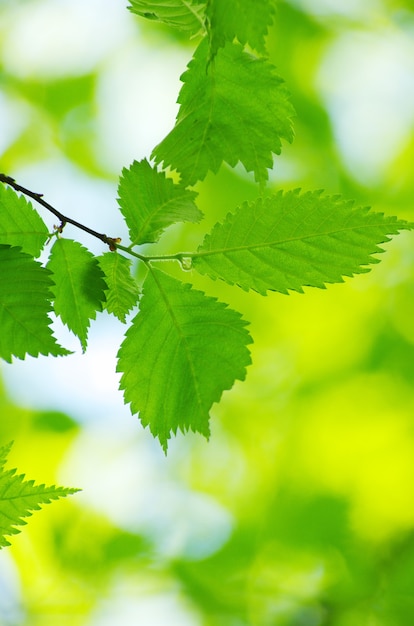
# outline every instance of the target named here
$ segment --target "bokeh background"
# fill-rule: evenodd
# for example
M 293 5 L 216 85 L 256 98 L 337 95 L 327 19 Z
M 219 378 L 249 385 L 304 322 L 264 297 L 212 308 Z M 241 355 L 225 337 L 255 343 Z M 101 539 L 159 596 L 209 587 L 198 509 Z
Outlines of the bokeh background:
M 171 440 L 168 457 L 124 405 L 115 370 L 116 354 L 126 328 L 103 313 L 92 326 L 87 354 L 82 355 L 77 340 L 56 323 L 56 334 L 77 353 L 65 359 L 30 358 L 1 366 L 0 444 L 15 440 L 9 464 L 39 481 L 83 488 L 83 492 L 38 511 L 0 556 L 0 625 L 5 626 L 404 626 L 414 623 L 414 245 L 410 233 L 395 237 L 373 271 L 341 284 L 290 296 L 247 294 L 188 272 L 184 278 L 241 311 L 251 323 L 253 364 L 244 383 L 237 383 L 212 410 L 210 442 L 191 434 Z M 117 179 L 123 167 L 148 155 L 174 124 L 179 78 L 197 45 L 161 26 L 130 15 L 123 0 L 1 0 L 0 5 L 0 169 L 46 197 L 59 210 L 108 235 L 128 237 L 116 205 Z M 295 143 L 285 146 L 271 173 L 270 189 L 322 188 L 408 220 L 414 218 L 414 8 L 411 0 L 280 0 L 268 43 L 271 59 L 288 83 L 297 112 Z M 208 227 L 244 200 L 258 196 L 249 174 L 224 167 L 198 185 L 200 207 L 207 214 L 203 224 L 171 228 L 159 249 L 170 252 L 194 249 Z M 67 227 L 65 231 L 99 254 L 101 245 Z

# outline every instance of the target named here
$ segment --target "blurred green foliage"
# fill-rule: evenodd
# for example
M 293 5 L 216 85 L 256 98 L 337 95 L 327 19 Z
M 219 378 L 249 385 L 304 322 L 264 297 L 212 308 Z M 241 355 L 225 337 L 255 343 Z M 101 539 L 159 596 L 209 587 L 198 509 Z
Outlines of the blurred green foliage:
M 214 411 L 210 443 L 191 437 L 179 441 L 165 460 L 136 423 L 136 440 L 129 443 L 143 459 L 154 458 L 155 476 L 146 475 L 155 517 L 146 526 L 132 520 L 127 524 L 94 506 L 93 488 L 38 514 L 1 559 L 0 581 L 15 580 L 7 601 L 0 592 L 0 623 L 11 626 L 92 625 L 124 624 L 214 626 L 407 626 L 414 620 L 414 334 L 412 321 L 414 257 L 411 235 L 405 233 L 389 244 L 380 264 L 369 274 L 323 290 L 285 296 L 273 294 L 264 299 L 188 274 L 192 283 L 228 301 L 252 320 L 253 360 L 246 382 L 235 386 Z M 322 188 L 403 218 L 413 219 L 414 114 L 406 123 L 403 138 L 396 147 L 382 143 L 384 161 L 373 177 L 354 167 L 344 150 L 338 120 L 345 111 L 336 109 L 322 88 L 321 72 L 341 41 L 343 46 L 328 80 L 333 95 L 340 93 L 344 78 L 359 68 L 348 64 L 352 43 L 363 41 L 367 53 L 388 37 L 404 47 L 411 83 L 400 85 L 413 110 L 413 2 L 400 0 L 364 3 L 303 2 L 279 2 L 274 26 L 269 36 L 270 58 L 287 82 L 297 114 L 294 141 L 277 159 L 269 188 Z M 122 41 L 95 64 L 75 73 L 62 67 L 62 76 L 14 74 L 9 51 L 0 67 L 2 119 L 1 170 L 13 175 L 26 166 L 47 164 L 62 158 L 94 180 L 115 180 L 119 172 L 104 164 L 97 116 L 103 105 L 99 89 L 103 75 L 122 49 Z M 59 475 L 71 455 L 76 455 L 86 427 L 60 411 L 23 408 L 1 391 L 0 443 L 15 439 L 10 462 L 47 482 L 63 482 Z M 242 201 L 258 195 L 250 177 L 225 167 L 196 186 L 205 223 L 177 227 L 161 244 L 169 252 L 195 247 L 208 227 Z M 128 34 L 126 46 L 139 39 L 152 53 L 179 48 L 191 54 L 191 47 L 165 27 L 130 16 L 133 32 Z M 187 518 L 196 526 L 199 494 L 228 516 L 231 528 L 222 533 L 214 515 L 207 516 L 204 534 L 191 527 L 192 543 L 183 541 L 173 550 L 164 549 L 165 536 L 173 536 Z M 10 31 L 43 1 L 0 2 L 1 50 L 10 45 Z M 127 478 L 107 484 L 106 497 L 116 511 L 118 490 L 130 501 L 143 504 L 140 482 L 131 492 Z M 160 618 L 146 606 L 173 597 L 173 610 Z M 99 444 L 88 438 L 88 464 L 98 472 Z M 357 108 L 369 84 L 368 76 L 346 100 Z M 365 127 L 348 127 L 346 138 L 355 151 Z M 401 115 L 402 96 L 387 113 L 390 126 Z M 364 121 L 367 126 L 383 100 L 373 97 Z M 107 459 L 122 458 L 126 446 L 114 444 Z M 390 79 L 389 68 L 377 68 L 385 93 Z M 174 497 L 185 492 L 184 507 L 174 507 Z M 171 491 L 171 499 L 163 499 L 165 483 Z M 115 434 L 119 422 L 114 415 L 112 427 Z M 377 140 L 386 128 L 376 128 Z

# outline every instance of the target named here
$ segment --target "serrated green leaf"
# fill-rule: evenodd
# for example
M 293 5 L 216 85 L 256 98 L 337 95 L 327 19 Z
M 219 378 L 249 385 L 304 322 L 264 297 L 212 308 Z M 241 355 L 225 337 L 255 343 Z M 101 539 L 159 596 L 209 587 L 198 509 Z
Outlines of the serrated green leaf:
M 230 0 L 209 0 L 206 9 L 206 16 L 209 29 L 212 57 L 216 54 L 218 49 L 236 38 L 243 45 L 247 45 L 261 53 L 265 53 L 265 38 L 269 27 L 273 22 L 273 17 L 275 6 L 274 0 Z
M 54 243 L 47 267 L 51 270 L 55 284 L 53 288 L 55 313 L 60 316 L 64 324 L 79 338 L 83 351 L 86 351 L 88 331 L 91 319 L 95 319 L 97 310 L 102 312 L 106 286 L 103 272 L 94 256 L 78 242 L 68 239 L 61 238 Z
M 6 244 L 12 246 L 20 247 L 23 251 L 35 257 L 39 255 L 49 235 L 47 227 L 37 212 L 33 208 L 31 204 L 22 196 L 18 195 L 15 191 L 0 184 L 0 244 Z
M 0 448 L 0 548 L 10 545 L 10 543 L 5 537 L 19 533 L 21 529 L 15 528 L 26 524 L 23 518 L 27 517 L 32 515 L 32 511 L 39 510 L 43 504 L 47 504 L 54 500 L 61 498 L 79 491 L 78 489 L 65 488 L 55 486 L 35 485 L 33 480 L 26 481 L 24 475 L 17 475 L 15 469 L 5 471 L 4 466 L 11 444 Z
M 0 244 L 0 357 L 9 362 L 13 356 L 23 359 L 28 354 L 35 357 L 40 354 L 57 356 L 71 353 L 60 346 L 52 335 L 48 314 L 51 310 L 51 289 L 53 283 L 50 277 L 50 272 L 43 267 L 29 255 L 23 252 L 18 248 Z
M 1 470 L 4 466 L 7 460 L 8 455 L 11 449 L 13 442 L 10 442 L 4 446 L 3 445 L 0 449 L 0 468 Z
M 114 314 L 120 321 L 125 323 L 125 317 L 136 304 L 138 299 L 139 294 L 137 284 L 131 274 L 131 261 L 117 252 L 108 252 L 97 258 L 101 268 L 104 273 L 107 290 L 105 291 L 106 299 L 105 307 L 109 313 Z
M 370 271 L 366 266 L 379 261 L 371 255 L 383 251 L 378 245 L 389 240 L 388 235 L 393 235 L 404 229 L 412 229 L 413 225 L 379 213 L 370 212 L 368 207 L 358 208 L 339 196 L 324 196 L 320 190 L 301 194 L 299 189 L 243 204 L 234 214 L 229 214 L 223 224 L 216 224 L 211 233 L 204 240 L 193 260 L 193 267 L 201 273 L 238 285 L 246 290 L 252 289 L 264 295 L 268 289 L 287 293 L 289 289 L 301 292 L 304 286 L 324 288 L 326 283 L 343 282 L 343 277 Z
M 165 228 L 177 222 L 199 222 L 203 215 L 195 205 L 194 200 L 197 195 L 196 193 L 176 184 L 162 172 L 158 172 L 156 168 L 152 168 L 146 159 L 140 162 L 135 161 L 129 169 L 124 168 L 118 187 L 119 201 L 119 206 L 128 226 L 132 245 L 155 242 L 158 240 Z
M 160 0 L 156 1 L 142 0 L 130 0 L 131 5 L 127 8 L 132 12 L 148 19 L 160 21 L 171 27 L 188 32 L 190 34 L 195 34 L 204 29 L 204 17 L 205 3 L 201 3 L 194 0 Z
M 288 98 L 288 92 L 283 80 L 277 75 L 273 66 L 264 59 L 259 59 L 243 51 L 242 46 L 236 43 L 228 44 L 217 52 L 213 62 L 208 63 L 209 50 L 207 41 L 202 41 L 181 80 L 184 84 L 179 95 L 180 108 L 174 128 L 154 150 L 152 156 L 155 161 L 178 171 L 185 186 L 191 185 L 204 178 L 209 170 L 216 172 L 224 160 L 233 167 L 240 161 L 248 171 L 253 171 L 257 182 L 265 182 L 268 177 L 267 169 L 273 166 L 273 154 L 281 153 L 281 140 L 293 141 L 291 120 L 294 110 Z
M 250 355 L 246 345 L 252 341 L 240 314 L 230 309 L 224 304 L 156 269 L 150 271 L 144 283 L 144 291 L 140 303 L 140 311 L 127 332 L 118 354 L 119 359 L 117 371 L 122 373 L 120 387 L 124 392 L 125 403 L 131 403 L 131 412 L 138 413 L 144 426 L 148 425 L 166 451 L 170 435 L 179 429 L 184 432 L 190 430 L 209 436 L 209 411 L 213 403 L 219 401 L 223 391 L 231 388 L 236 379 L 243 380 L 250 360 Z

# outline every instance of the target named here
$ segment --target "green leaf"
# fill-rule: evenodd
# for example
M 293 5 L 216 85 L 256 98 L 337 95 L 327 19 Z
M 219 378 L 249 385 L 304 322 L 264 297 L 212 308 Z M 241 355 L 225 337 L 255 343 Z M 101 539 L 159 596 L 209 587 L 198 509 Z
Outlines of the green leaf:
M 269 27 L 273 22 L 273 15 L 275 7 L 274 0 L 230 0 L 209 0 L 206 9 L 206 14 L 211 44 L 211 53 L 214 57 L 218 49 L 236 38 L 243 45 L 249 44 L 254 49 L 261 53 L 265 53 L 265 38 Z
M 61 498 L 79 491 L 78 489 L 58 487 L 55 486 L 35 485 L 33 480 L 26 481 L 24 475 L 17 475 L 15 469 L 5 471 L 4 467 L 11 444 L 0 448 L 0 548 L 10 545 L 10 543 L 5 537 L 21 532 L 16 526 L 21 526 L 27 523 L 23 518 L 31 515 L 33 510 L 39 510 L 43 504 L 47 504 L 54 500 Z
M 103 273 L 96 259 L 89 251 L 76 241 L 61 238 L 56 241 L 52 249 L 47 267 L 52 271 L 55 284 L 53 288 L 55 313 L 60 316 L 63 322 L 80 340 L 83 351 L 86 351 L 88 331 L 91 319 L 96 319 L 96 311 L 102 311 L 107 286 L 103 278 Z
M 7 457 L 9 453 L 12 446 L 13 442 L 10 442 L 10 443 L 0 448 L 0 469 L 1 471 L 4 467 L 7 461 Z
M 378 244 L 388 241 L 388 235 L 393 235 L 404 229 L 412 229 L 413 225 L 379 213 L 370 212 L 368 208 L 357 208 L 339 196 L 324 196 L 320 190 L 301 194 L 299 189 L 243 204 L 234 214 L 229 213 L 223 224 L 216 224 L 211 233 L 207 236 L 193 259 L 193 266 L 201 273 L 238 285 L 246 290 L 252 289 L 264 295 L 268 289 L 288 293 L 288 289 L 301 292 L 304 286 L 324 288 L 326 283 L 344 282 L 342 277 L 370 271 L 367 265 L 380 262 L 371 255 L 382 251 Z
M 118 188 L 119 198 L 118 202 L 129 229 L 132 245 L 157 242 L 164 229 L 174 223 L 182 221 L 197 222 L 202 218 L 202 214 L 196 206 L 194 200 L 197 194 L 175 183 L 163 173 L 151 167 L 146 159 L 140 162 L 134 161 L 130 169 L 123 169 Z
M 209 170 L 217 172 L 223 160 L 233 167 L 240 161 L 248 171 L 253 171 L 257 181 L 262 183 L 268 179 L 267 169 L 273 166 L 272 153 L 280 154 L 281 150 L 281 140 L 293 141 L 291 120 L 294 110 L 288 99 L 288 92 L 282 79 L 276 74 L 273 66 L 264 59 L 259 59 L 243 51 L 242 46 L 236 43 L 227 45 L 219 50 L 213 62 L 208 63 L 209 51 L 207 41 L 202 41 L 181 80 L 184 84 L 179 95 L 180 108 L 174 128 L 154 150 L 153 155 L 154 160 L 179 171 L 184 186 L 191 185 L 204 178 Z
M 19 247 L 25 252 L 35 257 L 39 255 L 49 235 L 47 227 L 37 212 L 33 208 L 31 204 L 22 196 L 17 195 L 15 191 L 0 184 L 0 244 L 6 244 Z
M 114 314 L 120 321 L 125 323 L 126 314 L 136 305 L 139 294 L 137 285 L 131 274 L 131 261 L 117 252 L 108 252 L 97 258 L 100 266 L 105 276 L 105 282 L 107 286 L 105 307 L 109 313 Z
M 51 322 L 47 314 L 51 311 L 52 287 L 53 283 L 50 277 L 50 273 L 29 255 L 21 251 L 21 249 L 0 244 L 0 357 L 11 363 L 12 355 L 22 359 L 28 354 L 35 357 L 40 354 L 57 356 L 70 354 L 70 352 L 58 345 L 49 326 Z
M 157 20 L 162 22 L 171 27 L 188 32 L 190 34 L 197 34 L 200 30 L 204 30 L 204 8 L 205 2 L 201 3 L 194 0 L 160 0 L 156 1 L 140 0 L 130 0 L 131 5 L 128 7 L 131 12 L 151 20 Z
M 165 451 L 170 435 L 179 429 L 184 432 L 190 429 L 209 436 L 209 411 L 213 403 L 219 401 L 223 391 L 231 388 L 236 379 L 243 380 L 250 360 L 250 355 L 246 345 L 252 342 L 240 314 L 230 309 L 224 304 L 158 270 L 151 269 L 145 281 L 139 312 L 128 331 L 119 351 L 117 372 L 122 372 L 120 387 L 124 391 L 125 403 L 131 403 L 131 412 L 140 412 L 140 419 L 144 426 L 149 425 L 151 432 L 158 437 Z

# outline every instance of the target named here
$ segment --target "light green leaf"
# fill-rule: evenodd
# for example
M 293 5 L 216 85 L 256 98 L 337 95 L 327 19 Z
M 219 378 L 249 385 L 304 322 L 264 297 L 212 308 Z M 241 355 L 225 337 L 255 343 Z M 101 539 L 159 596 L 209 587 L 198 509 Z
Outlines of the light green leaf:
M 185 186 L 194 184 L 205 177 L 209 170 L 216 172 L 224 160 L 233 167 L 240 161 L 248 171 L 253 171 L 257 182 L 265 182 L 268 177 L 267 169 L 273 166 L 273 153 L 279 154 L 281 150 L 281 140 L 293 141 L 291 121 L 294 110 L 288 99 L 288 92 L 282 79 L 276 74 L 273 66 L 264 59 L 258 59 L 243 51 L 242 46 L 236 43 L 227 45 L 219 50 L 212 63 L 208 63 L 209 50 L 207 41 L 202 41 L 182 78 L 183 84 L 178 100 L 180 107 L 175 126 L 163 141 L 154 149 L 153 156 L 155 161 L 178 171 Z
M 217 224 L 207 236 L 193 259 L 193 266 L 200 272 L 214 278 L 220 278 L 231 284 L 236 284 L 246 290 L 253 289 L 264 295 L 268 289 L 288 293 L 288 289 L 300 292 L 304 286 L 324 288 L 326 283 L 344 282 L 342 277 L 370 271 L 367 265 L 380 262 L 372 255 L 382 251 L 378 244 L 388 241 L 388 235 L 393 235 L 404 229 L 412 229 L 413 225 L 379 213 L 370 212 L 368 208 L 357 208 L 339 196 L 324 196 L 320 190 L 301 194 L 299 189 L 285 193 L 281 192 L 271 197 L 244 204 L 233 214 L 229 214 L 223 224 Z
M 117 252 L 108 252 L 96 258 L 105 276 L 105 282 L 108 288 L 105 292 L 106 298 L 105 307 L 109 313 L 114 314 L 120 321 L 125 323 L 126 314 L 136 305 L 139 294 L 137 284 L 131 274 L 131 261 Z
M 140 302 L 140 311 L 127 332 L 118 354 L 119 359 L 117 371 L 122 373 L 120 388 L 124 390 L 125 403 L 131 403 L 131 411 L 139 414 L 144 427 L 148 424 L 153 435 L 158 437 L 165 451 L 172 432 L 192 430 L 209 437 L 209 411 L 213 403 L 219 401 L 223 391 L 231 388 L 236 379 L 243 380 L 250 360 L 250 355 L 246 345 L 252 341 L 240 314 L 230 309 L 224 304 L 158 270 L 151 270 L 145 281 L 143 297 Z
M 80 340 L 84 352 L 86 350 L 88 331 L 91 319 L 96 319 L 96 311 L 102 311 L 105 298 L 106 283 L 104 281 L 102 272 L 95 257 L 89 251 L 76 241 L 61 238 L 56 241 L 52 249 L 47 267 L 52 271 L 55 284 L 53 288 L 55 313 L 60 316 L 63 322 Z
M 6 244 L 19 247 L 25 252 L 35 257 L 39 255 L 49 235 L 47 227 L 37 212 L 32 206 L 23 196 L 17 195 L 15 191 L 0 184 L 0 244 Z
M 0 469 L 1 471 L 4 467 L 6 463 L 8 454 L 10 451 L 13 442 L 10 442 L 10 443 L 0 448 Z
M 48 315 L 52 307 L 50 301 L 52 297 L 51 288 L 53 284 L 50 277 L 50 273 L 29 255 L 22 252 L 20 248 L 0 244 L 0 357 L 10 362 L 13 355 L 23 360 L 27 354 L 37 357 L 39 354 L 66 355 L 70 352 L 58 345 L 49 326 L 51 322 Z
M 174 183 L 171 179 L 166 177 L 164 172 L 159 172 L 149 164 L 146 159 L 140 162 L 134 161 L 130 169 L 123 170 L 118 189 L 120 208 L 128 226 L 132 245 L 148 243 L 157 241 L 165 228 L 177 222 L 185 221 L 198 222 L 202 218 L 202 214 L 194 203 L 196 193 Z
M 35 485 L 33 480 L 26 481 L 24 475 L 16 475 L 16 469 L 6 470 L 4 468 L 11 444 L 0 448 L 0 548 L 10 545 L 10 543 L 5 537 L 21 532 L 16 526 L 21 526 L 27 523 L 23 518 L 31 516 L 32 512 L 41 508 L 41 505 L 47 504 L 54 500 L 61 498 L 79 491 L 78 489 L 58 487 L 55 486 Z
M 131 5 L 128 7 L 131 12 L 151 20 L 158 20 L 170 26 L 187 32 L 190 34 L 196 34 L 200 31 L 204 30 L 204 18 L 205 2 L 201 3 L 194 0 L 160 0 L 156 1 L 142 0 L 130 0 Z
M 265 38 L 269 27 L 273 22 L 273 17 L 275 6 L 274 0 L 230 0 L 209 0 L 206 9 L 206 14 L 211 44 L 211 53 L 213 57 L 219 48 L 232 41 L 236 38 L 243 45 L 249 44 L 254 49 L 261 53 L 265 53 Z

